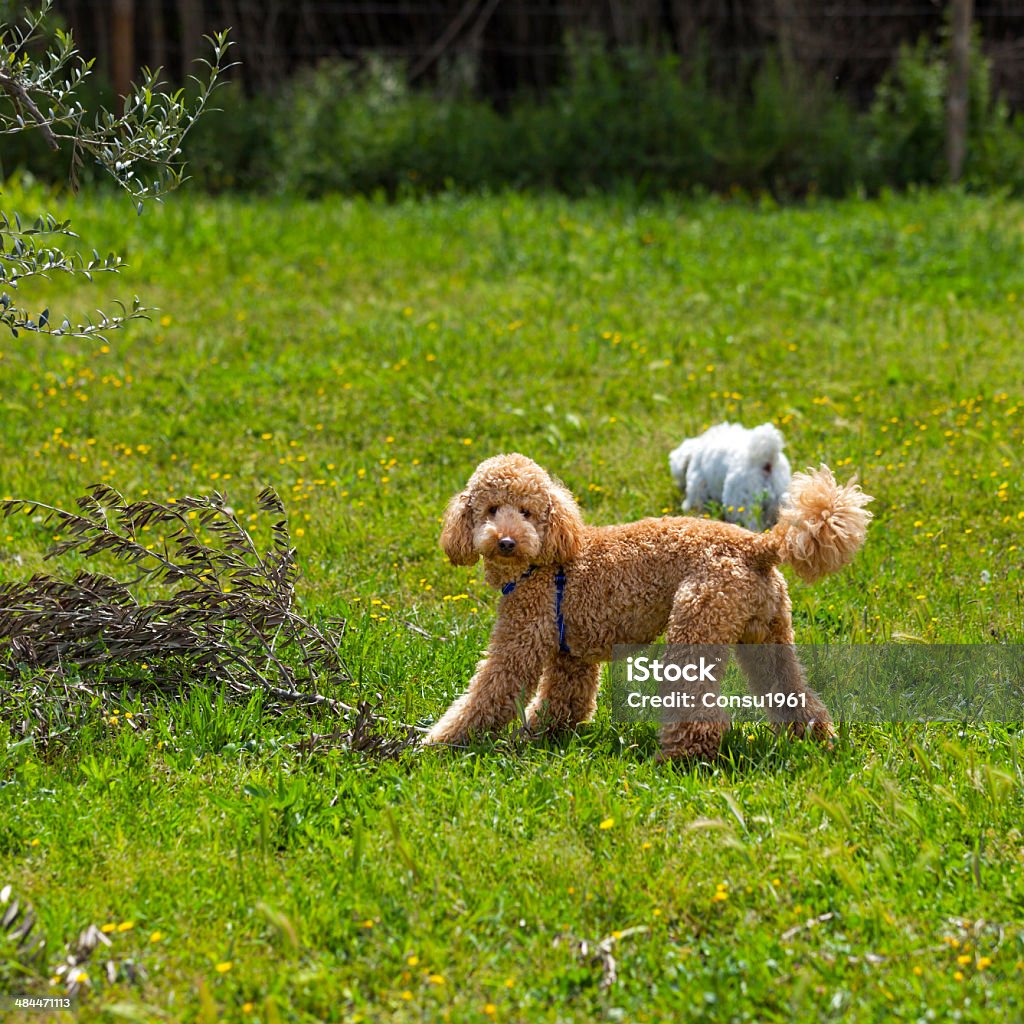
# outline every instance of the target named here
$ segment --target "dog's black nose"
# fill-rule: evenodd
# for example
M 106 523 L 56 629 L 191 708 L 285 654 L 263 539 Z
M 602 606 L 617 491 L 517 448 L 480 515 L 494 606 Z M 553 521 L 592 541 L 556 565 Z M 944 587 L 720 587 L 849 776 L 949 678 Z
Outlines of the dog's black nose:
M 516 547 L 516 541 L 508 537 L 504 537 L 499 540 L 497 545 L 500 553 L 507 555 L 513 553 Z

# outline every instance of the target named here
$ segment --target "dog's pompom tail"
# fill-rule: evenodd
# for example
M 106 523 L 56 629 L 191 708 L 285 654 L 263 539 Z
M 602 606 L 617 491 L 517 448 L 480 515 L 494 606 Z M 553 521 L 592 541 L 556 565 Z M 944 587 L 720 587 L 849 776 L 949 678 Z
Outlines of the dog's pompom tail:
M 779 511 L 779 521 L 772 531 L 781 560 L 790 564 L 801 578 L 811 583 L 823 576 L 837 571 L 850 562 L 864 543 L 868 524 L 873 515 L 865 506 L 874 499 L 865 493 L 854 480 L 844 485 L 838 484 L 831 470 L 824 463 L 818 470 L 795 474 L 790 485 L 788 500 Z

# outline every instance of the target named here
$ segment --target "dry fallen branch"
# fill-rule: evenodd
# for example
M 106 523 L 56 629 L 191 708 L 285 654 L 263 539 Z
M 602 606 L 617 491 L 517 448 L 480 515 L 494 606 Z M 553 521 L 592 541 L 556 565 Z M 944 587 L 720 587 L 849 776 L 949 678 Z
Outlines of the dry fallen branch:
M 0 891 L 0 939 L 9 944 L 9 950 L 13 952 L 20 963 L 33 966 L 45 953 L 45 939 L 40 932 L 33 933 L 37 920 L 32 906 L 13 895 L 12 886 L 7 884 Z
M 346 749 L 377 760 L 386 760 L 395 758 L 405 751 L 418 746 L 421 735 L 425 730 L 418 727 L 402 725 L 403 735 L 393 735 L 389 727 L 394 726 L 389 720 L 375 713 L 374 706 L 367 702 L 361 702 L 355 710 L 354 717 L 349 718 L 347 729 L 325 734 L 313 733 L 292 747 L 302 754 L 310 754 L 330 749 Z
M 110 487 L 98 485 L 78 501 L 76 512 L 22 499 L 0 500 L 0 515 L 27 514 L 54 529 L 62 539 L 47 557 L 73 553 L 83 558 L 104 558 L 126 568 L 127 581 L 102 572 L 80 570 L 70 579 L 40 573 L 25 581 L 0 584 L 0 679 L 20 685 L 0 687 L 0 712 L 22 736 L 30 733 L 43 745 L 72 729 L 75 718 L 103 691 L 128 686 L 172 697 L 193 685 L 214 682 L 242 698 L 261 691 L 270 709 L 292 707 L 325 711 L 343 724 L 331 733 L 312 735 L 300 745 L 304 752 L 339 745 L 375 758 L 393 757 L 417 743 L 419 729 L 387 720 L 365 702 L 355 706 L 318 692 L 318 685 L 351 681 L 339 648 L 345 622 L 316 625 L 297 610 L 295 587 L 298 570 L 284 505 L 270 487 L 259 494 L 256 508 L 270 519 L 270 543 L 262 551 L 221 494 L 182 498 L 165 504 L 153 501 L 130 502 Z
M 5 885 L 0 891 L 0 942 L 9 943 L 7 952 L 9 959 L 21 966 L 27 979 L 37 975 L 41 969 L 63 987 L 63 995 L 75 998 L 94 985 L 94 978 L 103 980 L 109 985 L 122 984 L 140 984 L 146 980 L 146 971 L 133 958 L 108 954 L 112 947 L 111 939 L 96 924 L 90 924 L 67 943 L 57 963 L 46 965 L 46 940 L 39 932 L 33 933 L 37 920 L 33 908 L 13 895 L 11 885 Z
M 0 677 L 22 678 L 31 673 L 99 683 L 109 676 L 162 686 L 214 679 L 243 692 L 259 687 L 277 699 L 325 706 L 334 711 L 352 710 L 317 693 L 318 680 L 348 680 L 335 633 L 314 624 L 296 609 L 295 584 L 298 572 L 284 507 L 273 489 L 265 489 L 258 497 L 258 510 L 272 518 L 270 547 L 262 552 L 221 495 L 185 498 L 166 504 L 153 501 L 128 502 L 112 488 L 100 484 L 79 500 L 77 512 L 19 499 L 0 501 L 1 513 L 38 515 L 64 538 L 47 557 L 74 552 L 82 557 L 104 556 L 131 569 L 127 582 L 99 572 L 80 571 L 71 579 L 40 573 L 25 581 L 0 584 Z M 142 586 L 161 595 L 145 602 L 139 594 Z

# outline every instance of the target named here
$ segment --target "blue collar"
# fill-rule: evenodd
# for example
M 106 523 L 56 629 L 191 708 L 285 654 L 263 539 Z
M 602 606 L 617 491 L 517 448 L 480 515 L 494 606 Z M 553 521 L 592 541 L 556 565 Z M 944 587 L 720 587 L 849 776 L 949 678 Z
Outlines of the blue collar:
M 571 653 L 565 638 L 566 630 L 562 607 L 566 581 L 566 577 L 564 567 L 559 566 L 556 570 L 554 578 L 555 584 L 555 615 L 559 638 L 559 650 L 564 653 Z M 502 585 L 501 591 L 504 596 L 510 595 L 519 583 L 531 576 L 540 567 L 532 564 L 519 578 Z

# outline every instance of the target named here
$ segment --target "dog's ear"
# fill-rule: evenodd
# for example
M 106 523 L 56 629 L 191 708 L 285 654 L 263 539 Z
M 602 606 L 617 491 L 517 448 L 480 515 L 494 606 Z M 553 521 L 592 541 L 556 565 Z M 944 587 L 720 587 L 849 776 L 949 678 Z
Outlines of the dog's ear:
M 550 493 L 551 506 L 549 512 L 543 552 L 547 561 L 557 564 L 572 561 L 578 554 L 583 542 L 584 525 L 577 505 L 568 490 L 556 482 L 552 487 Z
M 440 539 L 440 546 L 453 565 L 473 565 L 480 557 L 474 548 L 472 518 L 469 501 L 469 491 L 464 491 L 454 496 L 450 501 L 445 511 Z

